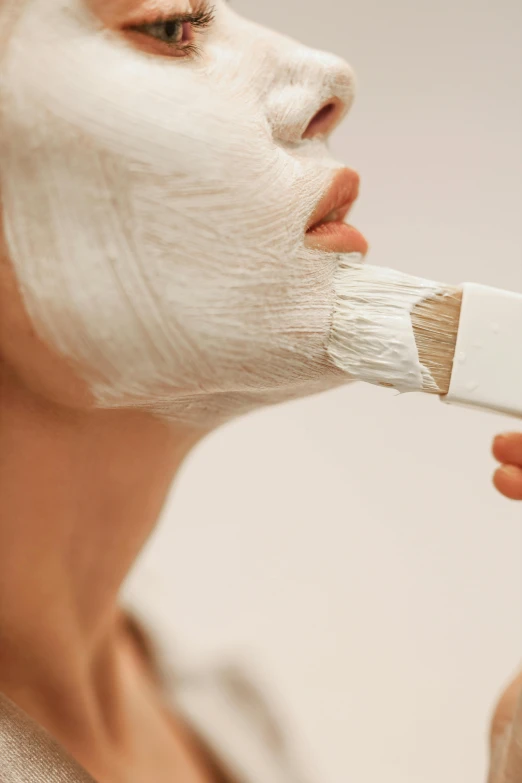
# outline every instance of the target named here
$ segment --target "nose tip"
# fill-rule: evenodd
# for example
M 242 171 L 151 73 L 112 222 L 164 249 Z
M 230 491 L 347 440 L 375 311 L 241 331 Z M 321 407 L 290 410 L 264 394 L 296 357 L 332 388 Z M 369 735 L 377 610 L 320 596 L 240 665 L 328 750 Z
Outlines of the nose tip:
M 355 95 L 355 78 L 353 70 L 347 62 L 334 56 L 329 56 L 327 60 L 323 63 L 324 75 L 322 94 L 322 100 L 316 106 L 316 110 L 308 122 L 302 135 L 302 139 L 309 139 L 328 136 L 340 122 L 351 108 Z
M 326 136 L 331 133 L 344 115 L 347 109 L 346 104 L 340 98 L 336 97 L 330 99 L 327 103 L 320 108 L 312 118 L 302 136 L 303 139 L 312 139 L 318 137 Z
M 270 75 L 269 83 L 262 86 L 268 121 L 274 136 L 278 141 L 295 144 L 301 141 L 318 138 L 326 138 L 347 114 L 353 102 L 356 88 L 354 72 L 345 60 L 334 55 L 291 42 L 291 47 L 287 38 L 281 41 L 278 36 L 272 39 L 275 64 L 267 71 Z

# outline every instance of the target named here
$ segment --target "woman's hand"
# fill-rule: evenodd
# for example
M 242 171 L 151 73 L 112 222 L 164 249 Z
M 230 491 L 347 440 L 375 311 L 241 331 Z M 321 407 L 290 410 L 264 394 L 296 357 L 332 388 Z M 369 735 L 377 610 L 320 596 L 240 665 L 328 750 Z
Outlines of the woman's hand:
M 522 500 L 522 433 L 510 433 L 497 436 L 494 441 L 493 446 L 493 456 L 503 465 L 495 471 L 494 479 L 494 483 L 497 490 L 507 497 L 514 500 Z
M 504 691 L 495 710 L 491 725 L 490 740 L 491 762 L 488 783 L 520 783 L 522 779 L 522 672 Z
M 488 783 L 521 783 L 522 779 L 522 672 L 504 691 L 495 710 L 491 727 L 491 765 Z M 511 499 L 522 500 L 522 433 L 512 433 L 498 436 L 493 443 L 493 455 L 503 465 L 495 472 L 494 483 L 499 492 Z

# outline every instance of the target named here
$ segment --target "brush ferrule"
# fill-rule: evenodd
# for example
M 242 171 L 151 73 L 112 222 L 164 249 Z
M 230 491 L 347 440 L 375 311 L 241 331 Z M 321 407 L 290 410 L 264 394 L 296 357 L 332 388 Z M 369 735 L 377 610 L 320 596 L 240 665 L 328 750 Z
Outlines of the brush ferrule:
M 448 394 L 441 398 L 444 402 L 481 408 L 522 418 L 522 295 L 467 282 L 463 287 L 462 303 L 453 366 Z

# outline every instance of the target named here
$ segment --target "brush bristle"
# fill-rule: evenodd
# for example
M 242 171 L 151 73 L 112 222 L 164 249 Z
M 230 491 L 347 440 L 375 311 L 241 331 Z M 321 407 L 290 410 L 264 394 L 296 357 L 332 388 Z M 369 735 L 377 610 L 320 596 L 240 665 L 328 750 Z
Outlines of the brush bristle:
M 433 384 L 429 379 L 424 381 L 423 391 L 445 395 L 449 389 L 456 344 L 462 299 L 462 291 L 455 288 L 447 288 L 442 292 L 417 304 L 413 309 L 411 315 L 412 323 L 420 360 L 432 376 Z
M 395 270 L 359 263 L 352 255 L 339 258 L 339 264 L 334 280 L 336 299 L 328 348 L 329 354 L 335 365 L 352 379 L 394 388 L 400 392 L 424 392 L 445 395 L 449 388 L 460 315 L 461 294 L 458 290 L 436 282 L 416 277 Z

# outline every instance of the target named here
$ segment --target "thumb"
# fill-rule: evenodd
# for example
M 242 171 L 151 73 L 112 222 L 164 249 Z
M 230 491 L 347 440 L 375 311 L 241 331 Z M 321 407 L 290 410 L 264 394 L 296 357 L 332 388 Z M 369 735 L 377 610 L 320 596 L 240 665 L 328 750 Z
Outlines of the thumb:
M 491 765 L 488 783 L 521 783 L 522 779 L 522 671 L 517 678 L 512 682 L 504 692 L 496 708 L 491 727 Z

